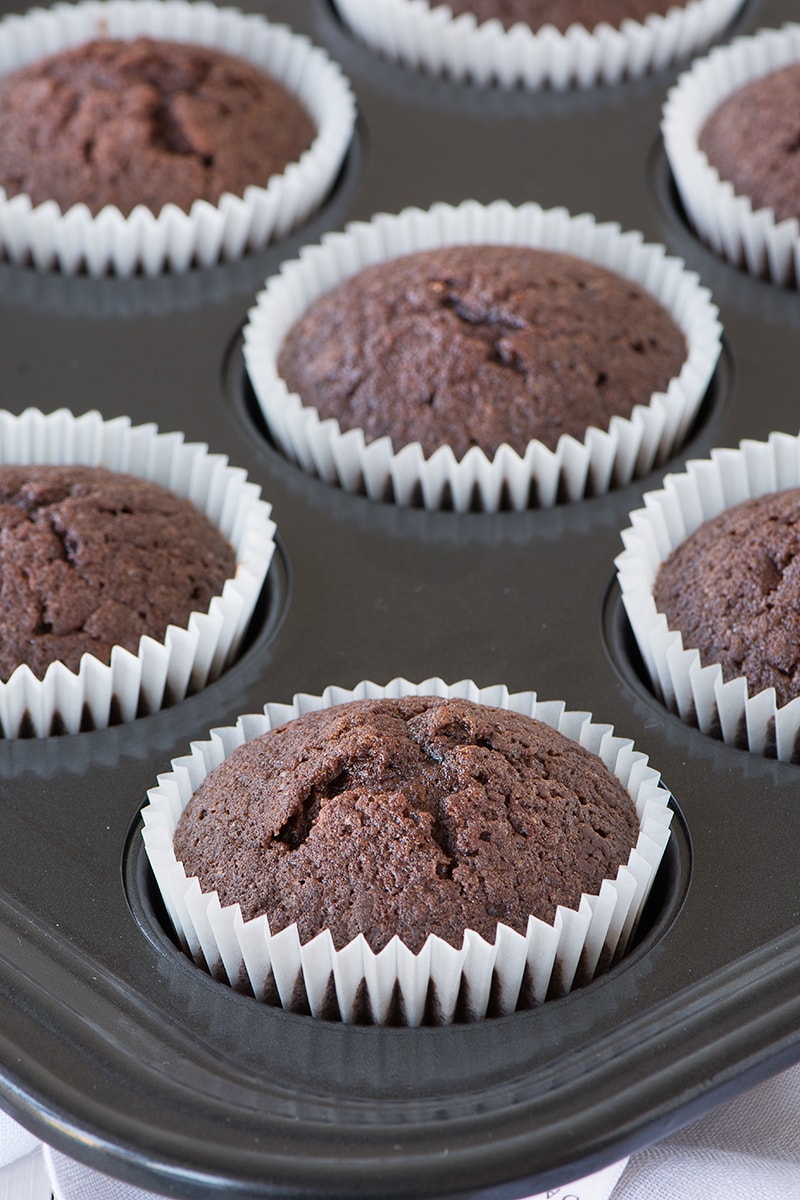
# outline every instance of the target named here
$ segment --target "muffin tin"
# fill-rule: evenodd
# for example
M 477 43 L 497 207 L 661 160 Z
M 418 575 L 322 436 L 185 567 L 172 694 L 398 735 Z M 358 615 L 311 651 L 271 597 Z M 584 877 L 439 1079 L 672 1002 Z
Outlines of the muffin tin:
M 675 72 L 588 92 L 527 94 L 449 84 L 380 62 L 345 30 L 328 0 L 265 0 L 259 9 L 325 45 L 350 78 L 361 108 L 357 136 L 334 193 L 298 234 L 237 263 L 172 277 L 89 280 L 0 265 L 0 331 L 4 407 L 126 415 L 210 444 L 261 485 L 278 527 L 278 549 L 253 629 L 237 663 L 210 687 L 171 708 L 122 726 L 68 737 L 0 742 L 0 1103 L 17 1119 L 65 1153 L 133 1184 L 174 1197 L 521 1197 L 587 1173 L 661 1136 L 800 1056 L 800 911 L 795 890 L 799 768 L 723 746 L 668 714 L 648 690 L 622 608 L 612 566 L 630 513 L 670 469 L 717 446 L 794 427 L 799 295 L 747 277 L 703 248 L 681 217 L 659 139 L 660 108 Z M 676 800 L 671 845 L 635 949 L 605 977 L 535 1010 L 467 1025 L 413 1029 L 339 1025 L 265 1007 L 209 978 L 179 953 L 170 936 L 142 852 L 138 814 L 147 789 L 191 741 L 269 702 L 367 678 L 383 683 L 396 676 L 507 685 L 590 712 L 645 752 Z M 262 282 L 305 243 L 352 218 L 464 198 L 559 205 L 639 230 L 685 260 L 712 290 L 725 328 L 725 351 L 688 444 L 662 470 L 606 496 L 520 513 L 425 513 L 346 494 L 292 467 L 268 441 L 246 383 L 240 328 Z M 790 19 L 791 0 L 747 0 L 728 36 Z

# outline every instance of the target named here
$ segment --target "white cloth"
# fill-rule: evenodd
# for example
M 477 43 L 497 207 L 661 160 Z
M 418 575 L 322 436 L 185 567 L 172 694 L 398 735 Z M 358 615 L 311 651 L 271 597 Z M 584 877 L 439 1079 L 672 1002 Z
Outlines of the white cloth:
M 591 1177 L 553 1189 L 530 1200 L 754 1200 L 800 1200 L 800 1065 L 758 1086 L 668 1138 Z M 70 1200 L 155 1200 L 154 1195 L 82 1166 L 39 1142 L 0 1112 L 0 1200 Z

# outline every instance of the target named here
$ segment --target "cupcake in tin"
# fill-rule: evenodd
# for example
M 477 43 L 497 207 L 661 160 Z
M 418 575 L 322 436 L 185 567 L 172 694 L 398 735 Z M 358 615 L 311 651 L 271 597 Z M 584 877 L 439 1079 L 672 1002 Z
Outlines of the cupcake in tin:
M 662 489 L 645 495 L 645 507 L 631 514 L 632 525 L 621 535 L 626 549 L 617 559 L 618 578 L 630 623 L 656 695 L 688 723 L 732 745 L 788 761 L 796 761 L 800 718 L 800 663 L 797 652 L 798 564 L 800 557 L 800 438 L 775 432 L 767 442 L 743 441 L 738 449 L 713 450 L 710 459 L 690 462 L 685 473 L 667 476 Z
M 145 850 L 183 949 L 221 981 L 292 1010 L 349 1021 L 444 1023 L 512 1012 L 584 984 L 625 954 L 669 837 L 669 796 L 642 754 L 585 713 L 566 712 L 563 704 L 465 682 L 449 687 L 437 678 L 415 685 L 398 679 L 383 687 L 364 682 L 351 691 L 331 687 L 320 696 L 297 695 L 291 705 L 271 705 L 198 743 L 151 790 L 143 813 Z
M 355 112 L 352 91 L 336 65 L 304 38 L 253 14 L 172 0 L 146 4 L 130 0 L 91 1 L 3 19 L 0 28 L 0 245 L 13 262 L 88 274 L 180 271 L 238 257 L 295 228 L 320 204 L 336 177 L 351 139 Z
M 742 0 L 545 0 L 454 0 L 450 5 L 421 0 L 336 0 L 336 6 L 351 29 L 375 51 L 414 68 L 484 85 L 494 83 L 510 88 L 520 85 L 529 89 L 587 87 L 638 78 L 690 55 L 723 30 L 742 6 Z
M 330 483 L 407 505 L 522 509 L 605 492 L 650 469 L 683 440 L 700 406 L 720 352 L 720 328 L 707 291 L 660 247 L 642 244 L 641 235 L 555 208 L 468 203 L 377 217 L 326 237 L 268 281 L 244 329 L 244 352 L 249 378 L 270 431 L 284 454 Z
M 796 114 L 800 98 L 800 24 L 789 24 L 778 30 L 766 29 L 717 49 L 695 63 L 670 92 L 663 111 L 662 130 L 669 163 L 690 223 L 717 254 L 752 274 L 781 285 L 797 287 L 800 282 L 800 187 L 796 167 Z
M 159 434 L 155 425 L 132 426 L 128 418 L 105 421 L 95 411 L 76 417 L 64 409 L 45 415 L 33 408 L 19 415 L 0 413 L 0 522 L 2 526 L 0 604 L 4 648 L 0 668 L 0 727 L 5 737 L 74 733 L 132 719 L 178 701 L 214 680 L 235 657 L 260 595 L 274 548 L 274 527 L 259 488 L 222 456 L 210 454 L 204 445 L 186 443 L 182 434 Z

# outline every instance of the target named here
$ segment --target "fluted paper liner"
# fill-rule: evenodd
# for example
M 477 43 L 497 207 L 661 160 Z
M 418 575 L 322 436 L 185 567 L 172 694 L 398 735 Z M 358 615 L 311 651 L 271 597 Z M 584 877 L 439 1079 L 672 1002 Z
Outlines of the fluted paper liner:
M 663 110 L 662 130 L 666 152 L 685 210 L 696 230 L 718 255 L 757 276 L 785 286 L 800 287 L 800 220 L 793 218 L 777 223 L 771 208 L 755 209 L 748 196 L 736 194 L 731 183 L 722 179 L 697 142 L 706 119 L 734 92 L 757 79 L 800 60 L 800 24 L 788 24 L 780 29 L 765 29 L 749 37 L 736 38 L 729 46 L 717 48 L 687 71 L 669 93 Z
M 50 664 L 41 682 L 25 664 L 17 668 L 6 682 L 0 682 L 0 729 L 6 738 L 23 735 L 48 736 L 55 726 L 60 732 L 75 733 L 84 727 L 105 728 L 112 719 L 126 721 L 179 700 L 215 679 L 235 657 L 258 600 L 274 549 L 274 525 L 270 518 L 270 506 L 260 498 L 260 487 L 248 481 L 244 471 L 230 466 L 225 456 L 210 453 L 204 444 L 186 442 L 182 433 L 160 433 L 154 424 L 133 426 L 127 416 L 106 421 L 94 410 L 77 417 L 63 408 L 47 415 L 34 408 L 17 415 L 0 410 L 0 464 L 80 464 L 98 466 L 152 480 L 194 503 L 230 541 L 236 554 L 236 571 L 206 609 L 191 614 L 186 628 L 169 626 L 162 641 L 142 636 L 137 655 L 115 645 L 108 666 L 90 654 L 83 655 L 77 674 L 58 661 Z
M 292 704 L 266 704 L 262 714 L 241 716 L 235 726 L 212 730 L 209 740 L 192 743 L 190 755 L 172 761 L 170 773 L 159 776 L 143 811 L 145 848 L 165 904 L 184 950 L 219 979 L 251 991 L 260 1000 L 276 997 L 290 1010 L 305 996 L 312 1015 L 329 1015 L 332 979 L 340 1018 L 352 1022 L 365 997 L 375 1023 L 397 1018 L 397 997 L 406 1024 L 416 1025 L 424 1020 L 433 994 L 438 1021 L 452 1023 L 458 999 L 466 994 L 469 1017 L 485 1017 L 492 996 L 493 1012 L 513 1013 L 525 985 L 529 1003 L 569 991 L 576 981 L 584 982 L 625 953 L 669 838 L 669 794 L 659 783 L 660 778 L 629 740 L 614 736 L 613 727 L 594 723 L 589 713 L 567 711 L 562 702 L 540 702 L 533 692 L 510 694 L 503 685 L 481 689 L 469 680 L 450 686 L 435 677 L 416 685 L 399 678 L 382 687 L 366 680 L 351 690 L 329 686 L 321 696 L 296 695 Z M 173 835 L 182 810 L 205 777 L 239 745 L 306 712 L 354 700 L 413 694 L 463 698 L 520 712 L 539 719 L 598 755 L 629 791 L 641 822 L 637 844 L 615 878 L 604 881 L 598 896 L 584 895 L 577 910 L 560 907 L 551 925 L 531 916 L 524 936 L 499 923 L 494 946 L 470 929 L 458 950 L 433 934 L 416 955 L 396 935 L 382 951 L 374 954 L 361 934 L 338 952 L 327 929 L 303 945 L 294 925 L 272 935 L 266 915 L 243 921 L 238 903 L 221 908 L 217 892 L 203 893 L 196 877 L 188 878 L 173 851 Z
M 640 232 L 622 232 L 616 223 L 598 223 L 591 215 L 572 216 L 563 208 L 544 210 L 533 202 L 515 208 L 503 200 L 484 206 L 469 200 L 457 207 L 439 203 L 427 211 L 409 208 L 396 215 L 378 214 L 369 222 L 355 222 L 301 251 L 300 258 L 284 264 L 257 298 L 244 331 L 244 353 L 250 381 L 270 432 L 284 453 L 305 470 L 349 491 L 365 490 L 372 499 L 390 498 L 402 506 L 420 501 L 429 510 L 450 503 L 459 512 L 475 506 L 493 513 L 505 504 L 520 512 L 531 505 L 551 506 L 561 499 L 575 500 L 624 485 L 665 459 L 684 439 L 701 404 L 719 356 L 721 330 L 710 294 L 677 258 L 668 257 L 663 246 L 645 243 Z M 630 417 L 613 417 L 607 430 L 589 428 L 582 440 L 562 434 L 555 451 L 532 439 L 522 454 L 504 444 L 492 458 L 475 446 L 460 461 L 446 444 L 426 458 L 418 442 L 395 451 L 389 436 L 367 442 L 361 429 L 342 432 L 336 420 L 321 420 L 318 411 L 289 390 L 277 370 L 277 357 L 287 331 L 314 299 L 366 266 L 417 250 L 468 243 L 491 243 L 539 247 L 574 254 L 637 282 L 661 302 L 685 334 L 688 348 L 685 364 L 666 389 L 635 408 Z
M 666 68 L 705 45 L 731 21 L 744 0 L 692 0 L 682 8 L 671 8 L 665 15 L 649 15 L 644 22 L 625 20 L 618 29 L 602 22 L 592 30 L 574 23 L 563 35 L 551 24 L 535 31 L 521 23 L 506 31 L 498 19 L 480 23 L 469 13 L 454 18 L 447 5 L 430 6 L 422 0 L 335 0 L 336 7 L 356 34 L 378 53 L 416 69 L 482 85 L 495 83 L 507 88 L 519 86 L 533 90 L 546 87 L 559 91 L 572 87 L 584 88 L 639 78 L 650 72 Z
M 29 196 L 21 194 L 9 199 L 0 187 L 0 246 L 10 261 L 73 274 L 85 270 L 89 275 L 182 272 L 194 265 L 206 267 L 262 247 L 299 225 L 323 200 L 339 170 L 352 137 L 356 109 L 351 89 L 337 65 L 304 37 L 255 15 L 186 0 L 91 0 L 73 5 L 59 4 L 48 10 L 34 9 L 24 16 L 8 16 L 0 22 L 0 73 L 5 74 L 46 56 L 101 36 L 131 39 L 141 35 L 206 45 L 246 59 L 285 85 L 303 103 L 318 130 L 311 147 L 282 173 L 248 187 L 242 197 L 225 193 L 215 205 L 198 199 L 188 213 L 169 203 L 157 215 L 141 204 L 126 217 L 111 204 L 94 216 L 80 203 L 63 212 L 54 200 L 33 206 Z
M 743 440 L 738 449 L 712 449 L 710 459 L 689 462 L 685 473 L 666 476 L 662 489 L 644 495 L 645 507 L 630 514 L 632 525 L 621 534 L 626 550 L 615 560 L 625 608 L 655 693 L 666 706 L 703 732 L 755 753 L 774 755 L 785 761 L 797 761 L 800 729 L 800 698 L 779 707 L 772 687 L 752 695 L 744 676 L 724 682 L 720 664 L 701 665 L 699 650 L 685 646 L 680 632 L 669 629 L 665 615 L 657 611 L 652 588 L 660 565 L 678 545 L 706 521 L 742 501 L 776 491 L 800 486 L 800 438 L 774 432 L 767 442 Z

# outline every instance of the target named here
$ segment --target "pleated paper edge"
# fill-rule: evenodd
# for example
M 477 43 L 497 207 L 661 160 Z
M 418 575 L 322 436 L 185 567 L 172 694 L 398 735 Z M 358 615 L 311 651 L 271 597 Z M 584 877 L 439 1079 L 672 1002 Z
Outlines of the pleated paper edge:
M 59 662 L 52 663 L 41 681 L 23 664 L 0 687 L 0 728 L 4 737 L 47 736 L 55 729 L 72 735 L 83 728 L 102 729 L 111 723 L 131 721 L 143 711 L 150 713 L 180 700 L 216 679 L 235 657 L 258 602 L 274 550 L 275 525 L 258 486 L 248 480 L 244 470 L 230 466 L 226 456 L 210 453 L 206 444 L 186 442 L 183 433 L 160 433 L 154 423 L 134 427 L 127 416 L 105 421 L 97 410 L 77 416 L 63 408 L 46 415 L 36 408 L 16 415 L 0 410 L 0 464 L 80 464 L 104 467 L 149 479 L 192 501 L 226 535 L 236 553 L 236 571 L 205 611 L 192 613 L 185 628 L 170 625 L 163 640 L 143 636 L 136 655 L 116 645 L 107 666 L 91 654 L 85 654 L 76 673 Z
M 437 1021 L 450 1024 L 466 985 L 470 1018 L 485 1017 L 490 1001 L 499 1015 L 515 1011 L 525 981 L 534 1004 L 570 990 L 620 958 L 628 946 L 670 837 L 670 798 L 657 773 L 630 740 L 615 736 L 612 726 L 594 723 L 590 713 L 567 711 L 562 701 L 540 702 L 534 692 L 512 694 L 502 685 L 482 689 L 468 679 L 449 686 L 436 677 L 417 684 L 398 678 L 383 686 L 365 680 L 352 689 L 330 686 L 319 696 L 297 694 L 291 704 L 266 704 L 262 713 L 239 717 L 238 725 L 214 730 L 207 741 L 192 743 L 190 755 L 173 760 L 170 772 L 159 776 L 143 811 L 145 849 L 172 922 L 186 951 L 213 975 L 231 986 L 294 1009 L 299 988 L 312 1015 L 329 1015 L 332 981 L 340 1020 L 353 1021 L 364 994 L 376 1024 L 388 1019 L 400 994 L 404 1023 L 415 1026 L 424 1020 L 432 989 L 436 996 Z M 626 787 L 636 803 L 641 826 L 637 844 L 614 880 L 605 880 L 598 896 L 583 895 L 578 909 L 559 908 L 552 926 L 531 917 L 525 937 L 500 924 L 494 946 L 472 931 L 467 931 L 460 950 L 432 935 L 416 955 L 396 937 L 376 955 L 361 936 L 337 952 L 327 930 L 302 946 L 295 925 L 271 936 L 266 916 L 243 922 L 238 904 L 222 908 L 216 892 L 202 894 L 197 878 L 188 878 L 174 855 L 172 840 L 181 811 L 207 774 L 238 745 L 306 711 L 358 699 L 412 694 L 464 698 L 533 715 L 598 755 Z
M 0 73 L 5 74 L 32 61 L 99 36 L 133 37 L 143 35 L 201 44 L 238 55 L 271 73 L 302 101 L 318 127 L 314 142 L 300 158 L 262 186 L 248 187 L 243 196 L 224 194 L 216 205 L 198 199 L 188 213 L 169 203 L 156 215 L 140 204 L 126 217 L 111 205 L 93 217 L 86 206 L 78 203 L 63 213 L 54 200 L 33 206 L 27 194 L 8 198 L 0 187 L 0 245 L 10 262 L 73 275 L 85 270 L 90 276 L 175 273 L 237 259 L 296 228 L 320 205 L 334 181 L 352 139 L 356 104 L 349 84 L 337 64 L 305 37 L 258 15 L 186 0 L 86 0 L 6 17 L 0 22 Z
M 721 351 L 721 331 L 717 309 L 696 275 L 658 244 L 646 244 L 638 231 L 622 232 L 617 223 L 599 223 L 589 214 L 572 216 L 563 208 L 544 210 L 534 202 L 515 207 L 502 200 L 485 206 L 468 200 L 457 206 L 438 204 L 425 211 L 410 207 L 395 215 L 378 214 L 368 222 L 354 222 L 301 251 L 299 258 L 285 263 L 257 297 L 244 330 L 244 357 L 254 393 L 270 432 L 284 454 L 307 471 L 350 492 L 365 491 L 370 498 L 436 510 L 448 504 L 461 513 L 474 507 L 493 513 L 505 505 L 516 511 L 603 494 L 645 474 L 682 444 L 701 405 Z M 472 242 L 529 245 L 571 253 L 634 279 L 662 303 L 685 334 L 688 350 L 684 365 L 665 392 L 653 394 L 649 403 L 637 406 L 630 417 L 613 417 L 607 430 L 589 428 L 583 440 L 563 435 L 554 451 L 533 439 L 523 454 L 502 445 L 492 459 L 475 446 L 459 461 L 445 444 L 427 459 L 416 442 L 395 451 L 387 436 L 368 443 L 359 429 L 342 433 L 336 420 L 324 420 L 287 388 L 277 371 L 277 354 L 286 331 L 314 298 L 366 265 L 420 249 Z

